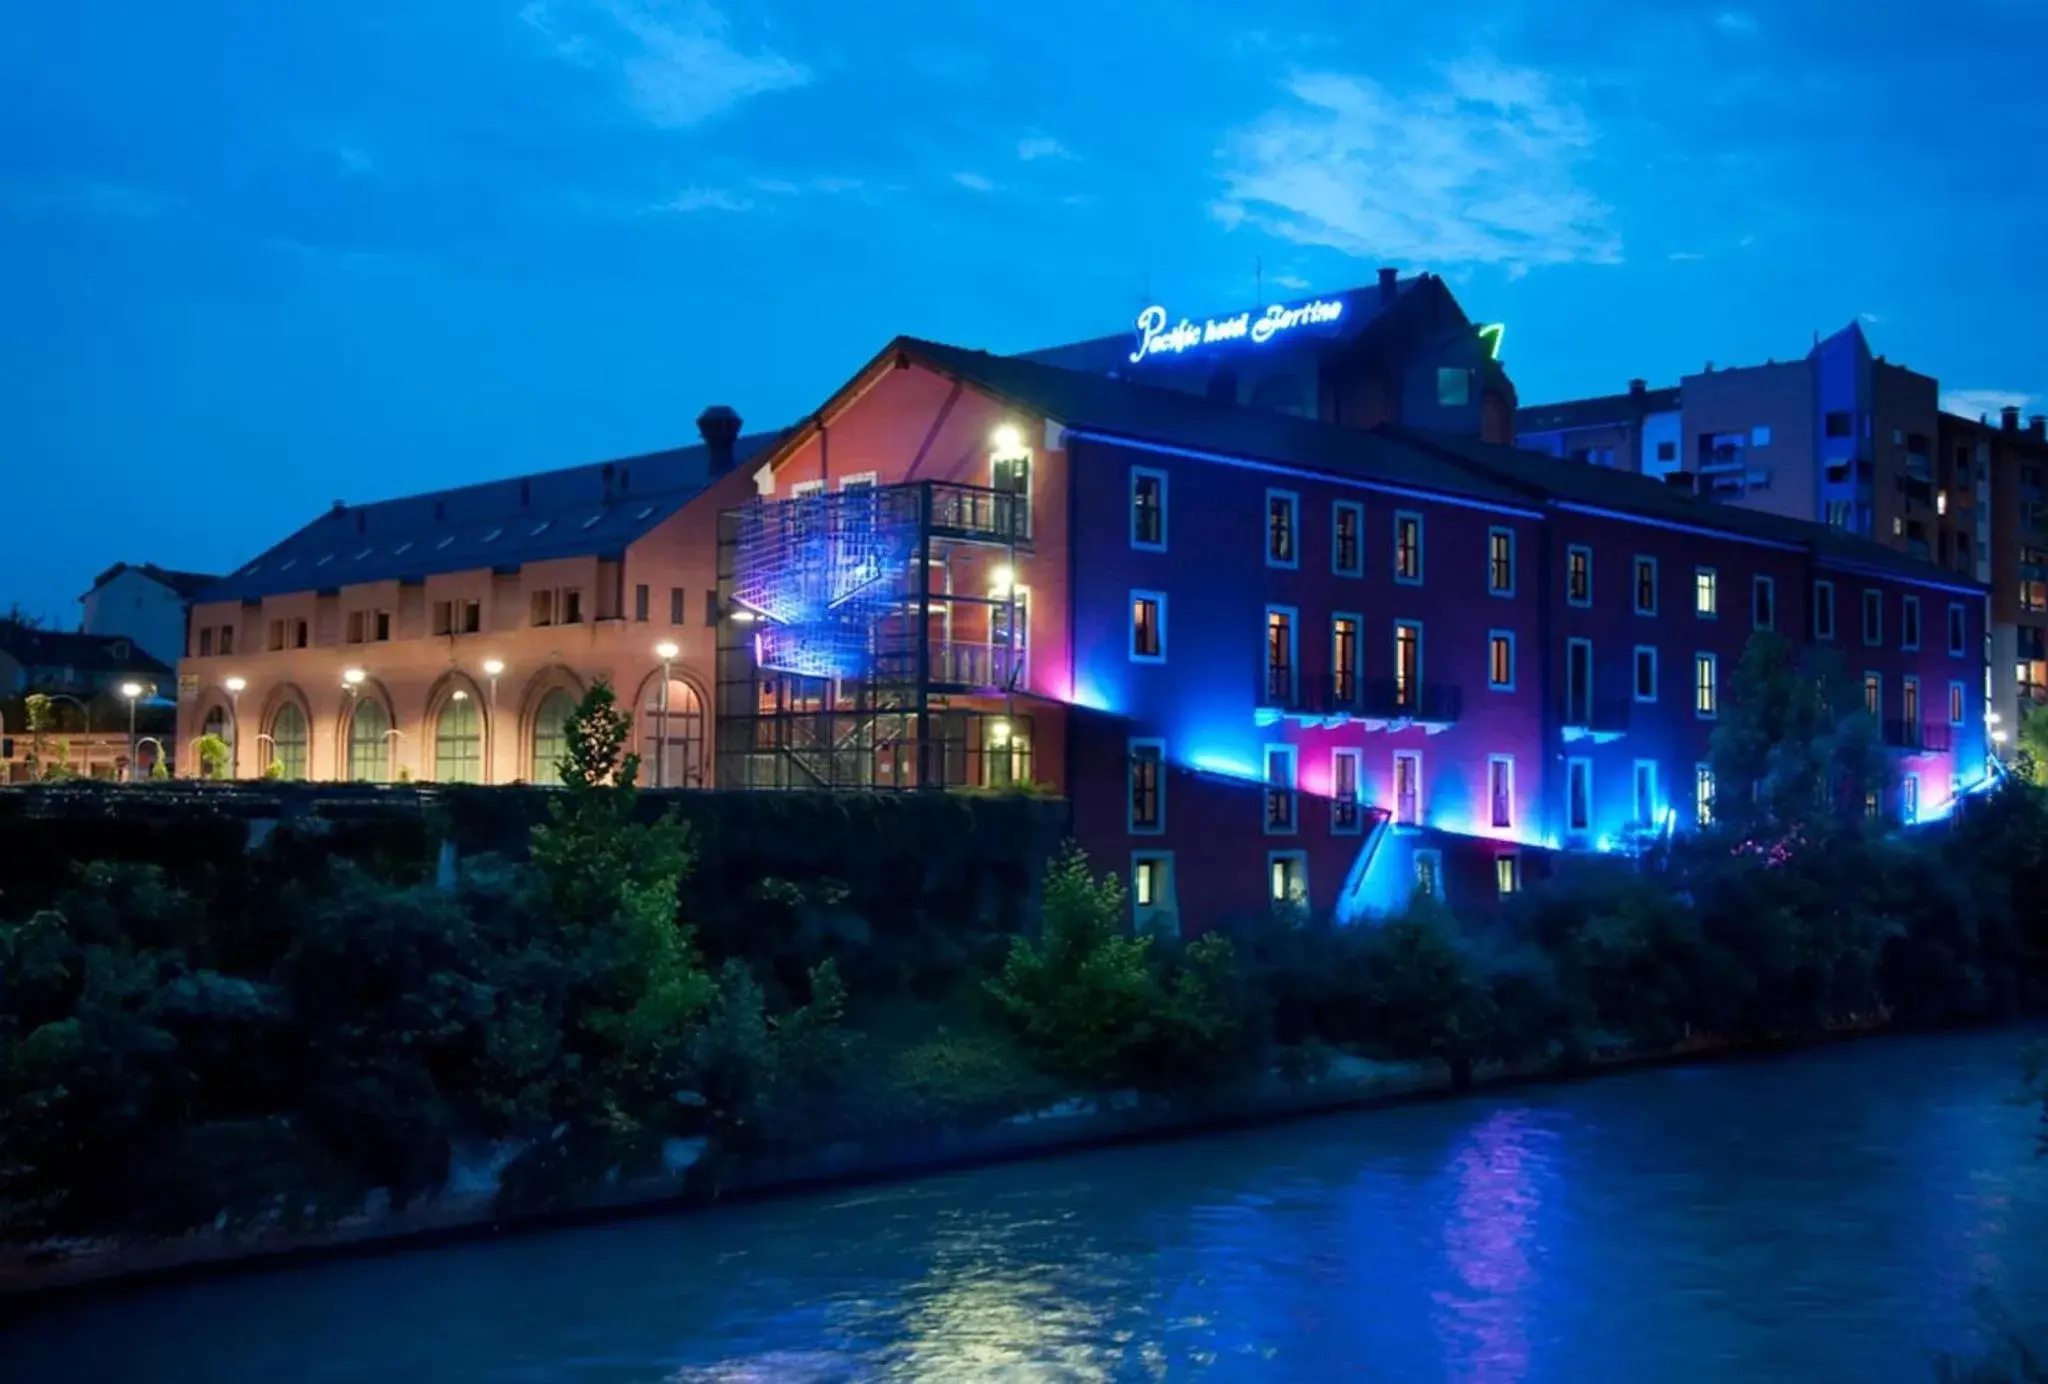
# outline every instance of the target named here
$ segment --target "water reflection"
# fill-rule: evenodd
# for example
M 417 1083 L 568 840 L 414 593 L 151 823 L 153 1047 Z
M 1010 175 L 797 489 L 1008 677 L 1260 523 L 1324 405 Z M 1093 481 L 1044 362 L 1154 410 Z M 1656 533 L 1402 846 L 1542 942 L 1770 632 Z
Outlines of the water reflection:
M 1468 1384 L 1851 1380 L 1926 1384 L 1930 1349 L 1967 1345 L 1975 1288 L 1989 1282 L 2018 1320 L 2048 1322 L 2048 1165 L 2035 1158 L 2033 1113 L 2008 1104 L 2020 1036 L 1979 1034 L 1863 1044 L 1769 1062 L 1661 1072 L 993 1169 L 860 1192 L 207 1281 L 61 1306 L 0 1336 L 0 1377 L 50 1383 L 435 1380 L 437 1384 L 866 1384 L 870 1381 L 1084 1380 L 1453 1380 Z

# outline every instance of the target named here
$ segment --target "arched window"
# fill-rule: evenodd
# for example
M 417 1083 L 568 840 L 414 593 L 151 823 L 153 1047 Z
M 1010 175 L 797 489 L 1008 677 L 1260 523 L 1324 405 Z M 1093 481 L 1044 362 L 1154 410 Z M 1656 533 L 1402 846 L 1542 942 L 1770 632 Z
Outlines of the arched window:
M 536 711 L 533 725 L 531 782 L 542 785 L 557 785 L 562 781 L 558 765 L 567 748 L 566 724 L 575 707 L 575 702 L 567 691 L 556 688 L 545 696 Z
M 201 731 L 201 735 L 212 735 L 224 740 L 228 739 L 228 724 L 226 708 L 216 706 L 209 711 L 204 720 Z
M 281 777 L 290 780 L 303 780 L 307 773 L 308 724 L 303 710 L 295 702 L 285 702 L 277 711 L 271 727 L 271 757 L 280 767 Z
M 436 720 L 434 752 L 435 779 L 444 783 L 477 783 L 481 781 L 482 746 L 481 719 L 475 702 L 465 690 L 457 689 L 443 705 Z
M 702 788 L 703 710 L 701 700 L 692 685 L 680 679 L 670 679 L 665 710 L 659 676 L 648 684 L 647 702 L 639 716 L 643 765 L 640 782 L 645 786 Z
M 350 721 L 348 744 L 348 777 L 351 782 L 388 782 L 390 770 L 390 719 L 382 702 L 373 697 L 357 697 Z

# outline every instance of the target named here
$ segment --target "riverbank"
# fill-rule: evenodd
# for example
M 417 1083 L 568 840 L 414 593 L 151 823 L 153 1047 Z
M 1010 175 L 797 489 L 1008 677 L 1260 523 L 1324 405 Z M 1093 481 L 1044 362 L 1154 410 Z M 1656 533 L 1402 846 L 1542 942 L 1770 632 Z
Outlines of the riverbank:
M 1459 1087 L 1443 1063 L 1393 1063 L 1338 1056 L 1324 1075 L 1290 1082 L 1278 1076 L 1186 1106 L 1145 1102 L 1132 1093 L 1096 1100 L 1075 1099 L 980 1129 L 940 1134 L 916 1147 L 845 1143 L 805 1155 L 768 1159 L 731 1171 L 714 1196 L 692 1188 L 689 1174 L 703 1143 L 678 1151 L 669 1175 L 599 1188 L 570 1207 L 510 1214 L 501 1211 L 488 1173 L 466 1175 L 467 1188 L 420 1200 L 402 1211 L 380 1210 L 387 1198 L 375 1194 L 365 1211 L 314 1230 L 206 1231 L 150 1242 L 78 1241 L 0 1252 L 0 1314 L 12 1315 L 51 1295 L 134 1287 L 210 1273 L 253 1271 L 321 1258 L 380 1254 L 727 1204 L 799 1195 L 825 1187 L 869 1185 L 951 1171 L 1140 1143 L 1165 1143 L 1223 1131 L 1450 1098 L 1522 1085 L 1578 1081 L 1668 1065 L 1721 1062 L 1886 1034 L 1883 1022 L 1841 1024 L 1826 1033 L 1768 1042 L 1693 1041 L 1656 1052 L 1611 1051 L 1589 1055 L 1572 1071 L 1548 1062 L 1492 1063 L 1475 1068 L 1470 1086 Z

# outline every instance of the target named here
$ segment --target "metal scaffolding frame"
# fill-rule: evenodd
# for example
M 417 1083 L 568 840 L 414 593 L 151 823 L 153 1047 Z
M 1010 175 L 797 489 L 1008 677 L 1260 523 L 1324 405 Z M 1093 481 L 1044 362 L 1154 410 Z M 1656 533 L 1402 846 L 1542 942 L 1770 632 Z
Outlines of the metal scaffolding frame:
M 717 780 L 724 787 L 795 790 L 1002 786 L 1030 778 L 1030 721 L 1015 714 L 1015 699 L 1025 676 L 1028 642 L 1013 577 L 1017 552 L 1028 547 L 1028 497 L 1014 491 L 927 481 L 758 500 L 721 516 L 718 547 Z

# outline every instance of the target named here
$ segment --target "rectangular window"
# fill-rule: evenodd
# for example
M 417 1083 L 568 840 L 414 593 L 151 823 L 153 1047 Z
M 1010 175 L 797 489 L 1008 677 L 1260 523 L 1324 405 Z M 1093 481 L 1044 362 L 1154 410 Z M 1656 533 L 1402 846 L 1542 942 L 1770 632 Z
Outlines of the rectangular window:
M 1420 825 L 1421 763 L 1420 751 L 1395 751 L 1393 758 L 1394 782 L 1394 825 L 1408 827 Z
M 364 611 L 350 611 L 347 616 L 345 638 L 348 644 L 359 644 L 364 642 Z
M 1488 637 L 1489 687 L 1494 690 L 1513 691 L 1515 686 L 1514 651 L 1514 636 L 1512 632 L 1496 630 L 1490 632 Z
M 561 624 L 578 624 L 582 622 L 581 601 L 580 589 L 566 588 L 560 592 L 560 602 Z
M 685 622 L 685 588 L 673 587 L 670 592 L 670 623 L 674 626 L 682 626 Z
M 1882 675 L 1876 672 L 1866 672 L 1863 681 L 1865 711 L 1873 718 L 1882 718 Z
M 1881 814 L 1881 794 L 1876 791 L 1870 791 L 1865 794 L 1864 808 L 1865 818 L 1876 820 Z
M 1129 656 L 1133 662 L 1160 663 L 1166 662 L 1166 597 L 1164 593 L 1133 590 L 1131 594 L 1131 626 Z
M 1754 630 L 1772 630 L 1775 624 L 1775 580 L 1768 576 L 1756 576 L 1753 580 L 1752 620 Z
M 1715 719 L 1718 709 L 1718 657 L 1715 653 L 1701 652 L 1695 655 L 1696 685 L 1695 711 L 1699 719 Z
M 1265 804 L 1264 825 L 1267 834 L 1293 834 L 1297 827 L 1297 775 L 1298 753 L 1293 745 L 1267 745 L 1264 751 Z
M 1394 577 L 1397 582 L 1405 584 L 1421 584 L 1424 575 L 1423 554 L 1423 517 L 1417 513 L 1402 511 L 1394 515 Z
M 1511 756 L 1494 755 L 1488 759 L 1488 777 L 1490 825 L 1496 829 L 1512 829 L 1514 822 L 1514 762 Z
M 1488 530 L 1488 591 L 1495 596 L 1513 596 L 1515 589 L 1514 556 L 1514 534 L 1510 529 L 1496 527 Z
M 1835 592 L 1833 583 L 1828 581 L 1817 581 L 1814 586 L 1813 607 L 1813 632 L 1816 640 L 1831 641 L 1835 638 Z
M 452 601 L 437 601 L 432 604 L 430 616 L 430 633 L 436 636 L 447 635 L 453 633 L 454 606 Z
M 1830 411 L 1825 414 L 1824 427 L 1825 436 L 1831 438 L 1848 438 L 1853 436 L 1852 417 L 1849 411 Z
M 1171 853 L 1135 853 L 1132 858 L 1132 901 L 1136 909 L 1143 911 L 1170 910 L 1173 906 L 1172 859 Z
M 646 584 L 637 584 L 635 588 L 635 621 L 643 623 L 650 619 L 650 587 Z
M 1862 595 L 1862 641 L 1868 647 L 1882 644 L 1882 594 L 1876 590 L 1865 590 Z
M 1589 547 L 1581 545 L 1571 545 L 1567 551 L 1567 599 L 1570 606 L 1587 607 L 1591 605 L 1592 597 L 1591 575 L 1592 553 Z
M 1358 661 L 1361 618 L 1356 615 L 1342 614 L 1333 617 L 1331 643 L 1333 698 L 1338 706 L 1347 706 L 1356 700 L 1358 691 Z
M 281 651 L 285 648 L 286 638 L 286 622 L 281 619 L 269 621 L 268 632 L 268 642 L 267 646 L 269 651 Z
M 1358 502 L 1339 501 L 1333 505 L 1332 563 L 1334 573 L 1343 576 L 1360 576 L 1363 572 L 1362 534 L 1363 524 L 1363 508 Z
M 223 656 L 232 655 L 235 651 L 235 628 L 231 625 L 220 627 L 218 648 Z
M 1718 617 L 1718 592 L 1717 573 L 1714 568 L 1702 566 L 1695 569 L 1695 611 L 1697 617 L 1709 619 Z
M 1294 612 L 1292 608 L 1268 607 L 1266 614 L 1265 686 L 1266 698 L 1270 704 L 1288 705 L 1292 703 L 1295 686 L 1295 655 Z
M 1575 638 L 1568 640 L 1565 674 L 1565 720 L 1567 725 L 1584 727 L 1590 725 L 1594 675 L 1593 650 L 1591 640 Z
M 1573 757 L 1568 760 L 1568 777 L 1567 782 L 1568 800 L 1567 829 L 1575 833 L 1590 831 L 1591 822 L 1591 792 L 1592 760 L 1582 757 Z
M 478 633 L 481 627 L 481 602 L 476 600 L 459 601 L 457 633 Z
M 1703 828 L 1711 823 L 1714 797 L 1714 781 L 1711 767 L 1705 764 L 1697 764 L 1695 768 L 1695 823 Z
M 1964 604 L 1953 601 L 1948 607 L 1947 626 L 1947 640 L 1948 652 L 1951 657 L 1964 657 L 1966 652 L 1966 617 Z
M 1305 909 L 1309 904 L 1305 853 L 1300 851 L 1273 851 L 1268 855 L 1269 899 L 1274 908 L 1289 909 Z
M 198 655 L 202 657 L 211 656 L 214 651 L 214 637 L 215 631 L 213 627 L 202 627 L 199 632 L 198 649 Z
M 1656 557 L 1639 555 L 1634 560 L 1634 610 L 1637 615 L 1655 616 L 1658 612 L 1657 579 L 1658 566 Z
M 1901 713 L 1908 744 L 1919 744 L 1920 734 L 1919 679 L 1912 677 L 1902 679 L 1902 694 Z
M 1905 651 L 1917 651 L 1920 646 L 1920 603 L 1917 596 L 1907 595 L 1902 598 L 1901 621 L 1901 648 Z
M 1656 763 L 1649 760 L 1635 760 L 1633 767 L 1633 813 L 1632 822 L 1639 827 L 1652 827 L 1657 820 Z
M 1521 887 L 1520 857 L 1517 853 L 1509 852 L 1496 857 L 1495 864 L 1497 894 L 1503 898 L 1519 892 Z
M 1439 367 L 1437 371 L 1437 389 L 1440 407 L 1461 408 L 1469 405 L 1471 379 L 1469 370 L 1456 367 Z
M 1341 834 L 1357 834 L 1362 828 L 1361 793 L 1361 750 L 1354 748 L 1340 748 L 1332 751 L 1331 778 L 1331 831 Z
M 1268 490 L 1266 494 L 1266 566 L 1291 569 L 1298 566 L 1296 518 L 1299 500 L 1293 492 Z
M 1396 706 L 1413 711 L 1419 704 L 1422 667 L 1422 630 L 1418 623 L 1410 621 L 1396 621 L 1395 626 L 1394 689 Z
M 1965 718 L 1965 691 L 1964 684 L 1960 682 L 1951 682 L 1949 692 L 1949 722 L 1951 726 L 1962 726 Z
M 1166 505 L 1167 478 L 1164 472 L 1141 467 L 1133 467 L 1131 471 L 1131 520 L 1130 543 L 1133 549 L 1144 551 L 1166 551 L 1168 546 Z
M 1129 793 L 1128 798 L 1128 829 L 1133 834 L 1157 834 L 1163 831 L 1165 819 L 1163 795 L 1163 740 L 1139 739 L 1128 742 Z
M 1657 699 L 1658 667 L 1656 646 L 1639 646 L 1634 648 L 1634 700 L 1643 703 L 1654 703 Z
M 305 620 L 299 620 L 295 622 L 294 635 L 294 647 L 301 649 L 309 647 L 310 639 L 310 623 Z
M 391 612 L 379 610 L 373 613 L 372 628 L 375 642 L 388 642 L 391 638 Z
M 537 590 L 530 594 L 529 624 L 534 627 L 546 627 L 554 624 L 554 593 L 550 590 Z
M 1443 897 L 1443 876 L 1441 852 L 1433 848 L 1414 851 L 1413 860 L 1415 875 L 1416 895 L 1429 897 L 1440 901 Z
M 1904 775 L 1901 781 L 1902 798 L 1901 805 L 1902 820 L 1909 826 L 1917 822 L 1919 813 L 1919 776 L 1914 774 Z

